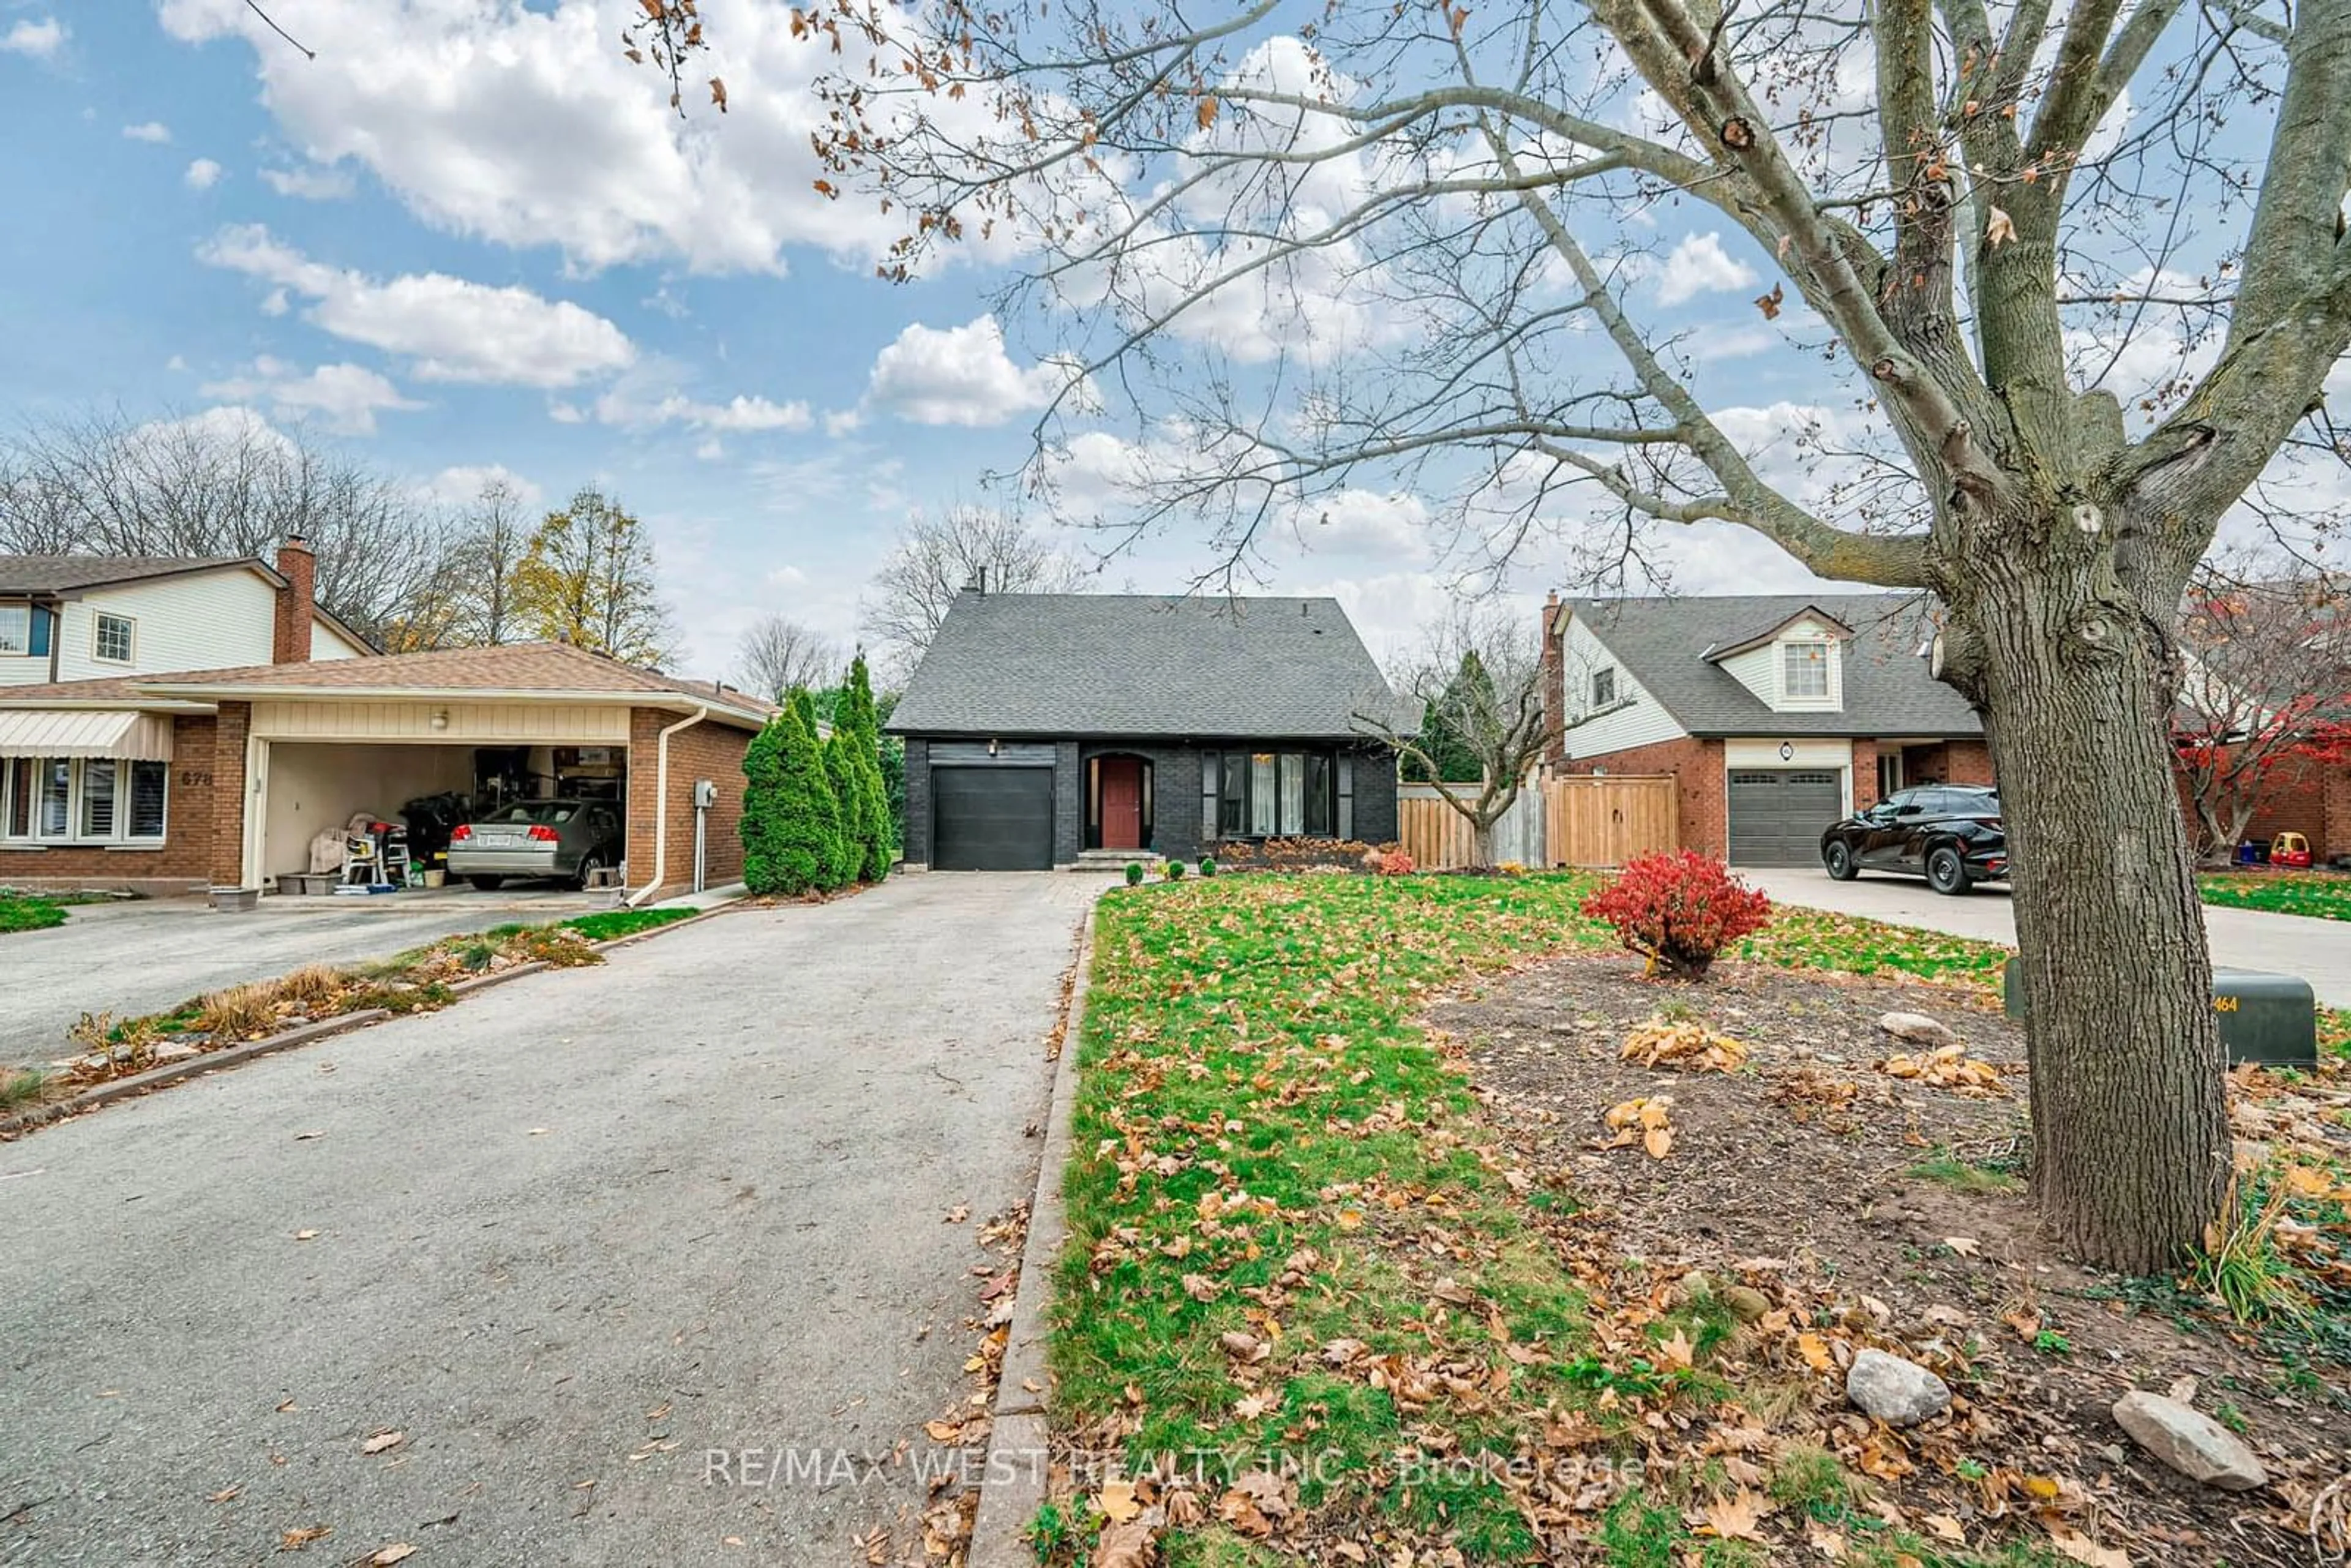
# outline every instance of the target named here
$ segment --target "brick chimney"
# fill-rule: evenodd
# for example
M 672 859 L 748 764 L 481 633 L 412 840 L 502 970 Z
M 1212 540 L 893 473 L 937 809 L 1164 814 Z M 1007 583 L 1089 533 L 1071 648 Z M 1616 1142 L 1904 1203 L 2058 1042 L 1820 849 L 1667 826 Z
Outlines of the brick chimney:
M 276 612 L 272 662 L 276 664 L 307 663 L 311 659 L 315 595 L 316 559 L 306 539 L 298 535 L 288 535 L 279 547 L 275 565 L 287 585 L 278 592 Z
M 1550 591 L 1541 613 L 1541 689 L 1546 738 L 1544 759 L 1552 768 L 1563 768 L 1565 761 L 1564 727 L 1566 716 L 1563 658 L 1563 648 L 1557 632 L 1562 608 L 1556 590 Z

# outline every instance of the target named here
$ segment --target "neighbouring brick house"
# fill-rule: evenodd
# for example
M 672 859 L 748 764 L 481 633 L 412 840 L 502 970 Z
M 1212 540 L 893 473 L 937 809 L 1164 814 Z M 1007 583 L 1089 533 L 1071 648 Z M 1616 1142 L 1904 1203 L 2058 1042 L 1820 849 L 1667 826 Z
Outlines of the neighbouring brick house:
M 1546 711 L 1552 736 L 1549 764 L 1555 772 L 1670 775 L 1677 779 L 1681 845 L 1741 865 L 1813 864 L 1821 830 L 1896 789 L 1934 783 L 1991 784 L 1993 776 L 1979 718 L 1959 695 L 1930 676 L 1924 652 L 1933 633 L 1930 607 L 1915 595 L 1876 594 L 1685 597 L 1548 602 L 1541 611 Z
M 53 762 L 6 768 L 0 788 L 0 882 L 17 884 L 133 885 L 163 892 L 207 884 L 266 887 L 279 875 L 306 869 L 310 838 L 361 811 L 394 820 L 408 800 L 446 791 L 473 795 L 486 779 L 536 795 L 601 795 L 625 803 L 627 885 L 642 893 L 683 891 L 694 874 L 695 784 L 706 779 L 716 787 L 705 825 L 705 880 L 716 883 L 739 878 L 743 754 L 772 709 L 747 693 L 634 666 L 568 644 L 542 643 L 315 662 L 294 662 L 18 687 L 0 697 L 0 719 L 32 715 Z M 87 830 L 101 818 L 115 836 L 95 842 Z
M 1188 860 L 1225 841 L 1307 836 L 1386 842 L 1397 834 L 1397 773 L 1388 747 L 1368 739 L 1357 716 L 1373 713 L 1404 730 L 1414 727 L 1335 599 L 964 593 L 953 606 L 885 727 L 906 739 L 905 861 L 936 869 L 1044 869 L 1144 852 Z

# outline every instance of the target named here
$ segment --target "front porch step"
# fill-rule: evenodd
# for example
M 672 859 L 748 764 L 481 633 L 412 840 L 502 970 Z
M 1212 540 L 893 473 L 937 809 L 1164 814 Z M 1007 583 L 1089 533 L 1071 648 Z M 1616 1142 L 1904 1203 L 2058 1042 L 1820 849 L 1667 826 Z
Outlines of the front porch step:
M 1075 872 L 1122 874 L 1129 863 L 1142 864 L 1149 874 L 1156 875 L 1165 864 L 1164 858 L 1151 852 L 1101 850 L 1081 850 L 1077 860 L 1068 868 Z

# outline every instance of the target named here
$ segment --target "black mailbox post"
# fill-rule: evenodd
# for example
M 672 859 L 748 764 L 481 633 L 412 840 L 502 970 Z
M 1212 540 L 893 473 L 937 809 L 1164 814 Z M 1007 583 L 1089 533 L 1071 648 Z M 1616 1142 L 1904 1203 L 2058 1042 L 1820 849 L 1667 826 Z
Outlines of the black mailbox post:
M 2293 1066 L 2314 1070 L 2317 1061 L 2315 1005 L 2313 987 L 2301 977 L 2264 972 L 2217 967 L 2213 973 L 2213 1005 L 2230 1065 L 2252 1063 L 2272 1066 Z M 2022 975 L 2013 958 L 2003 968 L 2003 999 L 2007 1015 L 2022 1020 L 2025 1012 Z

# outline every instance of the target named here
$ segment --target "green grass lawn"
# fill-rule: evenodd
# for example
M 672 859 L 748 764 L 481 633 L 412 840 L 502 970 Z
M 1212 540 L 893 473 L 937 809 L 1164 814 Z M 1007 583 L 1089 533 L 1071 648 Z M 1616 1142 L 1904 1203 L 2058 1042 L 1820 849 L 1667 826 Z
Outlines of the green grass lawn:
M 601 942 L 653 930 L 704 912 L 685 905 L 630 909 L 614 909 L 572 917 L 560 923 L 566 927 L 577 931 L 591 942 Z
M 1514 1171 L 1479 1116 L 1461 1071 L 1412 1021 L 1433 997 L 1523 961 L 1608 938 L 1575 908 L 1593 883 L 1578 876 L 1375 878 L 1258 874 L 1113 891 L 1099 905 L 1071 1161 L 1063 1178 L 1072 1239 L 1060 1257 L 1052 1312 L 1057 1427 L 1076 1435 L 1113 1424 L 1130 1471 L 1165 1456 L 1204 1480 L 1207 1514 L 1164 1542 L 1170 1568 L 1300 1562 L 1246 1540 L 1248 1520 L 1217 1517 L 1225 1486 L 1287 1460 L 1302 1467 L 1300 1505 L 1348 1536 L 1450 1543 L 1472 1564 L 1526 1562 L 1541 1548 L 1516 1498 L 1489 1468 L 1544 1448 L 1561 1419 L 1592 1422 L 1629 1448 L 1637 1426 L 1704 1416 L 1731 1391 L 1708 1364 L 1725 1326 L 1689 1308 L 1626 1320 L 1586 1293 L 1636 1265 L 1614 1258 L 1572 1265 L 1541 1215 L 1573 1211 L 1574 1193 L 1552 1173 Z M 1750 944 L 1755 956 L 1794 967 L 1886 968 L 1982 980 L 2001 950 L 1794 911 Z M 1761 1563 L 1737 1542 L 1699 1542 L 1684 1520 L 1702 1473 L 1626 1493 L 1600 1539 L 1605 1563 Z M 1982 1562 L 1876 1525 L 1845 1561 L 1942 1568 Z M 1040 1521 L 1062 1546 L 1058 1561 L 1088 1560 L 1098 1515 L 1082 1498 Z M 1774 1473 L 1772 1485 L 1809 1498 L 1810 1479 Z
M 53 899 L 16 894 L 0 894 L 0 935 L 50 928 L 64 924 L 68 917 L 63 904 Z
M 2199 875 L 2202 900 L 2209 904 L 2351 922 L 2351 875 L 2331 873 L 2265 872 L 2207 873 Z

